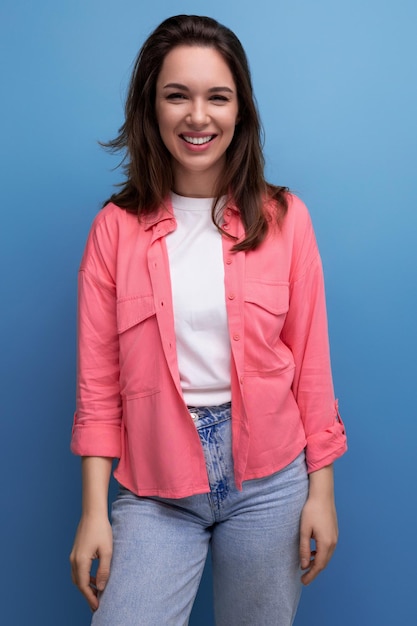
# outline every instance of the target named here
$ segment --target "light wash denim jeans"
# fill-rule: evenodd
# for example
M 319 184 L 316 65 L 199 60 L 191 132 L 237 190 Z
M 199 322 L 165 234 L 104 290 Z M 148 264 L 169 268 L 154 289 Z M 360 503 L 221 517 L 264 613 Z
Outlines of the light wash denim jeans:
M 244 482 L 242 491 L 237 490 L 234 483 L 231 444 L 230 404 L 214 407 L 190 409 L 202 442 L 211 489 L 210 493 L 178 499 L 165 499 L 157 497 L 138 497 L 122 487 L 112 509 L 114 548 L 110 577 L 92 622 L 93 626 L 187 626 L 210 544 L 212 557 L 216 626 L 289 626 L 293 623 L 301 590 L 298 548 L 300 514 L 308 493 L 308 482 L 304 452 L 283 470 L 268 477 Z

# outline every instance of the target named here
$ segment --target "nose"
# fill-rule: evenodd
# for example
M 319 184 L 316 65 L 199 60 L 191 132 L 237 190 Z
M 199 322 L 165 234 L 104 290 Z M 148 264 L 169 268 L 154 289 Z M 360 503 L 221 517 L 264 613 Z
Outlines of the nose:
M 190 125 L 194 126 L 199 127 L 205 126 L 209 121 L 209 117 L 207 109 L 206 104 L 202 99 L 197 99 L 192 101 L 190 105 L 190 109 L 187 116 L 187 121 Z

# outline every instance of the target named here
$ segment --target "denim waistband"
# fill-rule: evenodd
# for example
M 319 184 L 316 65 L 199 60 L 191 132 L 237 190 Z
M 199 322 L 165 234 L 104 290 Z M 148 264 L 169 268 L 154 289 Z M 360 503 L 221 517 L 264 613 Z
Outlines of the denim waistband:
M 231 401 L 217 406 L 197 407 L 187 406 L 188 409 L 197 429 L 203 428 L 213 424 L 220 423 L 231 419 Z

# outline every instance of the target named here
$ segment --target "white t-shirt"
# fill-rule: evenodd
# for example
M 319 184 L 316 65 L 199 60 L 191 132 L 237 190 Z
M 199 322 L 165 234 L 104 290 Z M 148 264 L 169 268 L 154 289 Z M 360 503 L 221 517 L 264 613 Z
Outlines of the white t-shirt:
M 166 239 L 170 267 L 178 361 L 182 389 L 186 404 L 190 406 L 211 406 L 231 401 L 230 381 L 230 348 L 225 301 L 223 257 L 221 235 L 211 220 L 212 198 L 189 198 L 172 193 L 172 203 L 178 229 L 168 235 Z

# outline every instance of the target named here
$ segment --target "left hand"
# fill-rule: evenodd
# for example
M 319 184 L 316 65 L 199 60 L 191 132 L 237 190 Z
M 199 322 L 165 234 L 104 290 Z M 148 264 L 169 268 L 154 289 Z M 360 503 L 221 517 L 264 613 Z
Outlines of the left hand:
M 333 492 L 333 476 L 332 467 L 328 466 L 310 475 L 310 493 L 302 512 L 300 527 L 300 553 L 301 569 L 306 570 L 301 579 L 304 585 L 309 585 L 328 564 L 336 547 L 338 536 L 338 524 Z M 311 543 L 314 539 L 316 549 L 312 550 Z

